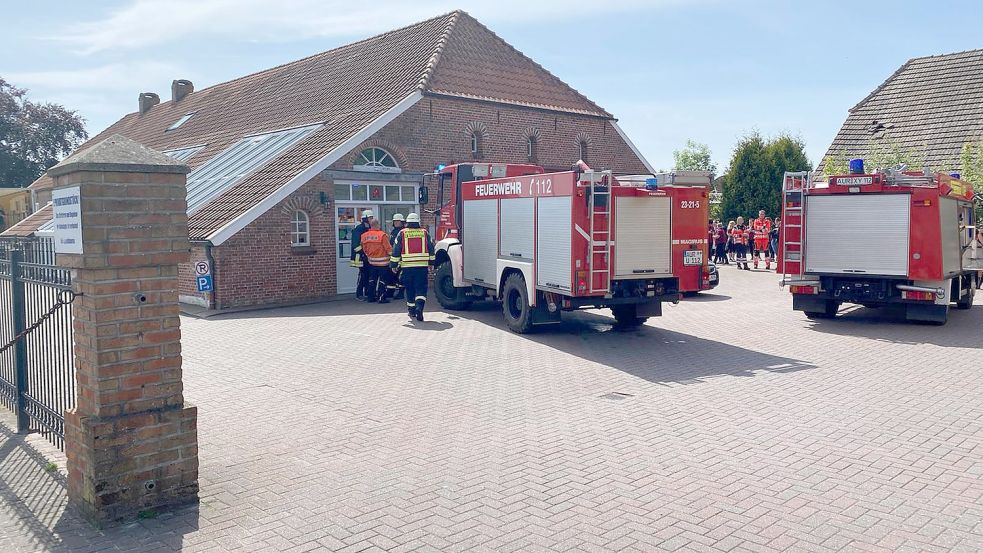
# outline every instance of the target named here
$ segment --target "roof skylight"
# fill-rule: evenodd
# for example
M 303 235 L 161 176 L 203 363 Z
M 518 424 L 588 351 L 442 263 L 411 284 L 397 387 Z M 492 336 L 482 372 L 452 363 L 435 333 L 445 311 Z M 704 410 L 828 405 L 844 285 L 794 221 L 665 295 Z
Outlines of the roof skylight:
M 180 118 L 164 131 L 169 131 L 177 129 L 185 123 L 192 118 L 195 112 L 189 112 Z
M 188 175 L 187 188 L 188 213 L 190 214 L 202 207 L 207 203 L 308 136 L 323 125 L 318 124 L 245 137 L 233 144 Z
M 198 145 L 179 149 L 164 151 L 163 153 L 178 161 L 186 161 L 205 148 L 205 145 Z

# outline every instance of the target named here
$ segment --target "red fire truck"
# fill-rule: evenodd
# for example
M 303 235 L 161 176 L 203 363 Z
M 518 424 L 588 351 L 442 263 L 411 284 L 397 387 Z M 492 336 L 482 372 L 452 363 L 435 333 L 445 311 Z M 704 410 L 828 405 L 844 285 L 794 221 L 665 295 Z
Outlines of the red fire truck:
M 672 208 L 672 258 L 673 272 L 679 279 L 679 290 L 685 295 L 692 295 L 713 288 L 710 281 L 708 219 L 709 221 L 709 193 L 712 177 L 712 173 L 701 171 L 675 171 L 653 175 L 639 175 L 617 176 L 619 183 L 637 186 L 643 186 L 654 179 L 658 190 L 664 192 L 671 198 Z
M 661 315 L 663 301 L 679 302 L 678 279 L 671 270 L 671 203 L 667 194 L 652 187 L 622 186 L 609 171 L 580 170 L 546 174 L 540 166 L 462 162 L 439 170 L 435 294 L 444 308 L 465 310 L 473 301 L 483 299 L 501 300 L 507 326 L 515 332 L 526 333 L 535 325 L 560 322 L 560 312 L 586 308 L 610 308 L 619 326 L 641 325 L 647 317 Z
M 961 309 L 971 308 L 976 287 L 974 275 L 983 262 L 975 235 L 974 191 L 970 183 L 958 179 L 958 175 L 933 174 L 896 170 L 864 173 L 861 160 L 853 160 L 850 175 L 832 176 L 825 183 L 805 172 L 785 173 L 783 191 L 783 212 L 778 255 L 778 271 L 783 274 L 782 284 L 791 287 L 793 309 L 803 311 L 811 318 L 833 318 L 842 302 L 874 307 L 894 305 L 904 309 L 907 320 L 945 324 L 951 302 Z

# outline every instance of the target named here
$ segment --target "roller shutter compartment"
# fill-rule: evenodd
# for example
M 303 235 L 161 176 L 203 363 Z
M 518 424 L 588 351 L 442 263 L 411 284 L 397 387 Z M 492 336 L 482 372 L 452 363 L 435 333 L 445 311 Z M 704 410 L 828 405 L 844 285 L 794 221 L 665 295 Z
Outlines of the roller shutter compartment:
M 464 202 L 464 222 L 463 226 L 464 254 L 464 279 L 485 283 L 497 287 L 496 279 L 496 268 L 498 233 L 498 199 L 468 201 Z
M 861 274 L 905 277 L 908 273 L 909 229 L 911 196 L 907 194 L 873 194 L 865 195 L 808 196 L 806 200 L 806 216 L 805 273 Z
M 572 230 L 571 218 L 572 210 L 572 199 L 568 196 L 562 197 L 542 197 L 538 199 L 538 228 L 536 266 L 537 286 L 556 288 L 568 291 L 572 289 L 572 270 L 571 266 Z
M 671 274 L 671 198 L 662 196 L 633 197 L 615 197 L 615 232 L 614 258 L 615 278 L 649 278 L 653 276 Z

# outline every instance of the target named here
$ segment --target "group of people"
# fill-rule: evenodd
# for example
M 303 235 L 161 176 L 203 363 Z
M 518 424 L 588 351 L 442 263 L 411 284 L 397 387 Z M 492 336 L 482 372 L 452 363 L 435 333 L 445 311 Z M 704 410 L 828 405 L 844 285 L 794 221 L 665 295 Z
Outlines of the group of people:
M 763 258 L 765 269 L 770 269 L 772 259 L 776 257 L 781 220 L 776 218 L 773 222 L 764 210 L 760 210 L 756 219 L 747 218 L 750 222 L 746 224 L 744 217 L 729 221 L 726 228 L 720 220 L 708 220 L 709 243 L 714 262 L 720 264 L 735 263 L 739 269 L 750 270 L 748 259 L 749 254 L 755 269 L 759 268 L 759 261 Z
M 359 270 L 356 288 L 356 299 L 368 302 L 388 303 L 391 297 L 399 300 L 405 293 L 408 315 L 419 321 L 424 321 L 424 308 L 426 303 L 429 266 L 434 262 L 434 245 L 426 229 L 421 227 L 419 214 L 411 213 L 404 218 L 399 212 L 393 216 L 392 227 L 388 233 L 381 229 L 381 224 L 370 209 L 361 213 L 361 222 L 353 229 L 350 265 Z

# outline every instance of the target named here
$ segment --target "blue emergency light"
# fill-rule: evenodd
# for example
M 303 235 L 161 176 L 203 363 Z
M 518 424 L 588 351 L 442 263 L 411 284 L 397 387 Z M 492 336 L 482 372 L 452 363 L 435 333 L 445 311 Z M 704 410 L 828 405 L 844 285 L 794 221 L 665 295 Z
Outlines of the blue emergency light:
M 960 179 L 960 173 L 956 172 L 952 172 L 948 174 L 950 175 L 949 176 L 954 179 Z
M 658 178 L 649 178 L 646 179 L 644 188 L 647 190 L 656 190 L 658 187 Z
M 445 164 L 438 164 L 436 167 L 436 172 L 439 172 L 443 170 L 446 166 Z
M 849 160 L 849 174 L 864 174 L 864 159 L 859 158 Z

